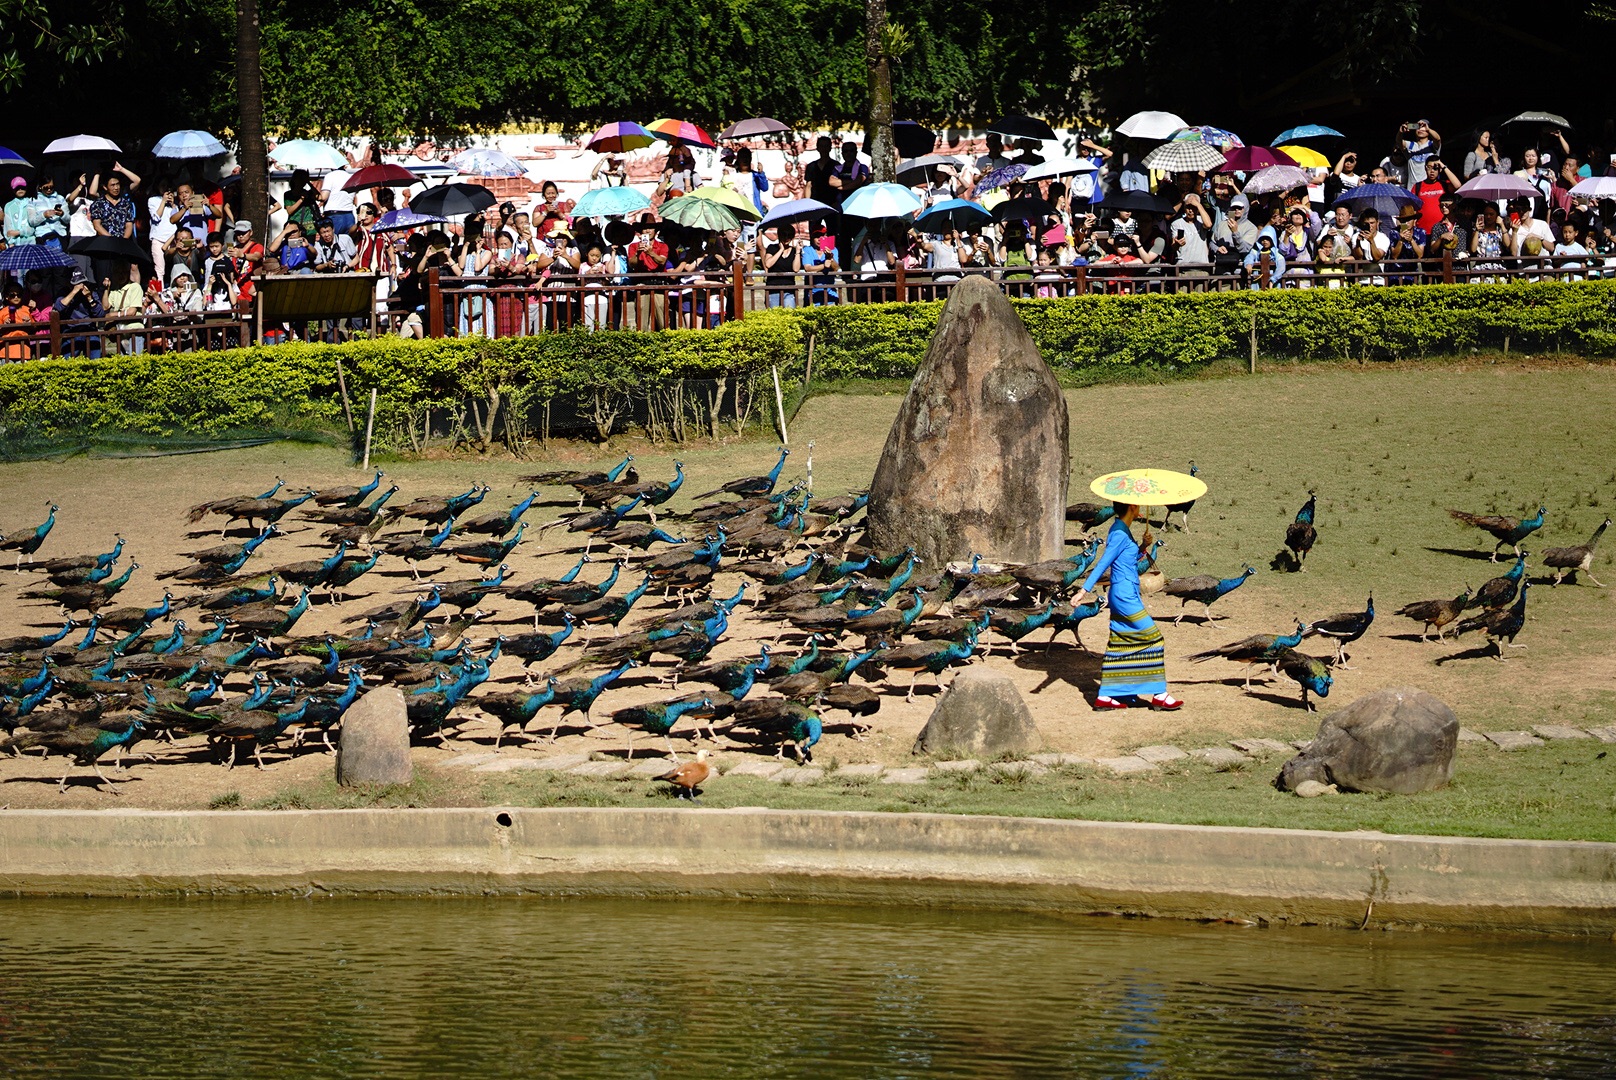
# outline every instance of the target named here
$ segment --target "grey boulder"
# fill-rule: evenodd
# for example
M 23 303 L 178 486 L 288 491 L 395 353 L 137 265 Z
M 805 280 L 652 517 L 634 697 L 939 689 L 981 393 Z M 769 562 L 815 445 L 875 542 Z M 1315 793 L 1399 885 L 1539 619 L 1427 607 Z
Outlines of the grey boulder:
M 911 544 L 930 567 L 979 553 L 994 561 L 1035 562 L 1063 558 L 1069 463 L 1069 420 L 1066 400 L 1056 379 L 1009 301 L 984 277 L 968 277 L 952 288 L 925 356 L 890 431 L 870 490 L 867 541 L 878 549 L 896 550 Z
M 913 747 L 913 753 L 988 759 L 1005 754 L 1024 755 L 1039 750 L 1042 744 L 1041 736 L 1019 691 L 1008 677 L 983 669 L 968 669 L 958 674 L 938 702 Z
M 344 786 L 408 784 L 412 778 L 409 731 L 405 699 L 401 689 L 385 686 L 368 691 L 345 712 L 341 722 L 336 767 L 338 783 Z
M 1427 692 L 1407 687 L 1382 690 L 1365 696 L 1324 717 L 1312 744 L 1284 765 L 1274 784 L 1282 791 L 1298 791 L 1305 780 L 1334 785 L 1345 791 L 1409 794 L 1443 787 L 1454 777 L 1459 721 L 1450 707 Z

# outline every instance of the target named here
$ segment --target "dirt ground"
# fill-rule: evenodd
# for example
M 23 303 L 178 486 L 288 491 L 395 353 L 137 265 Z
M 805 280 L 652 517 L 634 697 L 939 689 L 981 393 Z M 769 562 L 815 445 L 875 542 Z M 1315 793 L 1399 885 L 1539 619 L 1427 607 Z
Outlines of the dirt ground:
M 1540 544 L 1581 544 L 1616 500 L 1616 435 L 1607 420 L 1616 404 L 1616 373 L 1606 366 L 1521 364 L 1480 367 L 1321 368 L 1160 387 L 1102 387 L 1068 392 L 1073 418 L 1072 499 L 1085 498 L 1088 478 L 1129 464 L 1184 468 L 1193 457 L 1211 488 L 1184 532 L 1170 530 L 1161 564 L 1169 575 L 1234 574 L 1248 561 L 1259 573 L 1216 605 L 1217 625 L 1204 625 L 1199 609 L 1174 627 L 1178 601 L 1158 596 L 1148 602 L 1166 632 L 1171 686 L 1188 704 L 1178 713 L 1091 711 L 1105 635 L 1103 616 L 1084 625 L 1088 655 L 1037 631 L 1013 659 L 999 637 L 985 663 L 1021 688 L 1050 749 L 1095 756 L 1159 742 L 1206 746 L 1239 735 L 1307 736 L 1317 727 L 1288 679 L 1241 690 L 1242 668 L 1225 662 L 1185 664 L 1184 655 L 1252 634 L 1285 632 L 1294 621 L 1361 607 L 1372 591 L 1380 617 L 1352 653 L 1353 669 L 1338 671 L 1326 709 L 1385 686 L 1418 685 L 1451 702 L 1467 726 L 1489 730 L 1553 723 L 1611 723 L 1616 712 L 1616 626 L 1609 592 L 1585 583 L 1533 590 L 1523 644 L 1503 665 L 1482 654 L 1480 639 L 1420 645 L 1417 626 L 1391 612 L 1409 601 L 1448 596 L 1504 571 L 1486 559 L 1491 541 L 1449 520 L 1445 507 L 1529 514 L 1541 497 L 1551 510 Z M 153 605 L 163 592 L 153 573 L 185 564 L 181 553 L 220 542 L 185 522 L 184 508 L 205 499 L 264 490 L 279 474 L 293 489 L 365 482 L 341 451 L 292 443 L 177 457 L 73 460 L 0 466 L 0 533 L 38 524 L 50 499 L 62 508 L 38 559 L 107 550 L 120 531 L 140 568 L 118 602 Z M 506 508 L 524 494 L 514 477 L 543 469 L 612 463 L 631 451 L 644 478 L 668 477 L 677 456 L 691 478 L 672 511 L 730 477 L 767 471 L 775 456 L 767 441 L 669 447 L 625 437 L 607 448 L 558 446 L 545 461 L 427 460 L 383 463 L 400 500 L 461 491 L 478 480 L 494 487 L 480 511 Z M 116 774 L 120 805 L 194 807 L 231 792 L 248 806 L 291 784 L 329 775 L 332 760 L 322 753 L 266 753 L 269 769 L 223 769 L 195 742 L 139 746 L 159 758 Z M 811 439 L 815 494 L 831 494 L 867 485 L 900 398 L 850 395 L 811 399 L 796 420 L 785 480 L 804 478 Z M 905 676 L 888 685 L 868 738 L 855 740 L 836 713 L 816 754 L 822 761 L 902 763 L 936 701 L 938 689 L 923 675 L 915 702 L 904 702 Z M 62 759 L 0 758 L 0 807 L 105 807 L 115 802 L 84 779 L 59 796 Z M 343 605 L 318 602 L 295 628 L 300 637 L 353 629 L 345 618 L 407 595 L 414 582 L 402 562 L 385 558 Z M 57 608 L 17 597 L 44 575 L 0 571 L 0 637 L 59 627 Z M 1268 565 L 1309 489 L 1320 490 L 1319 542 L 1304 574 L 1276 573 Z M 513 581 L 559 574 L 577 558 L 559 530 L 532 536 L 510 558 Z M 253 571 L 328 554 L 319 532 L 293 512 L 287 537 L 273 539 L 248 565 Z M 508 746 L 510 755 L 579 751 L 624 752 L 622 728 L 589 729 L 571 717 L 554 745 Z M 666 695 L 666 659 L 636 670 L 601 697 L 593 716 Z M 779 628 L 746 608 L 713 656 L 721 659 L 751 654 Z M 531 629 L 530 608 L 493 599 L 481 605 L 493 615 L 472 637 Z M 439 558 L 425 565 L 424 577 L 444 581 L 480 577 L 477 567 Z M 465 707 L 461 748 L 491 743 L 495 729 Z M 519 662 L 502 657 L 481 692 L 513 688 L 522 680 Z M 561 516 L 560 490 L 527 517 L 536 526 Z M 426 746 L 415 751 L 422 765 L 449 761 L 452 751 Z M 667 608 L 652 593 L 624 629 Z M 568 662 L 578 651 L 571 643 L 535 674 Z M 728 597 L 740 579 L 725 573 L 714 591 Z M 1610 583 L 1609 554 L 1601 552 L 1593 572 Z M 547 731 L 556 711 L 548 708 L 534 726 Z M 597 581 L 609 568 L 588 566 L 583 577 Z M 1324 656 L 1330 647 L 1314 639 L 1303 647 Z

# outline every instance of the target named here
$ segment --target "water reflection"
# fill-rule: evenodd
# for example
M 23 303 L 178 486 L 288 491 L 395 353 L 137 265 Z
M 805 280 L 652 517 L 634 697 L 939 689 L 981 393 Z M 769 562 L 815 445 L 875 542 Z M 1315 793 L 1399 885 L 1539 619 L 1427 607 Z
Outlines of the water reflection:
M 1609 943 L 1536 942 L 1456 936 L 1256 929 L 1027 916 L 696 903 L 321 900 L 164 902 L 22 901 L 0 907 L 0 1052 L 7 1077 L 74 1075 L 614 1077 L 1330 1077 L 1584 1077 L 1616 1074 L 1616 948 Z

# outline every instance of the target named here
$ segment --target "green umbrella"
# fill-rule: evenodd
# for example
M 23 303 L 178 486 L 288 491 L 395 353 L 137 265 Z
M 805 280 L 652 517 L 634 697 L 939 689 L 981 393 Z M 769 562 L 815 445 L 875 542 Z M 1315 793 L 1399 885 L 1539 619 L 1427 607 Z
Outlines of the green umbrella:
M 717 231 L 721 232 L 741 227 L 734 210 L 712 199 L 689 196 L 683 196 L 668 201 L 657 210 L 661 218 L 692 229 Z

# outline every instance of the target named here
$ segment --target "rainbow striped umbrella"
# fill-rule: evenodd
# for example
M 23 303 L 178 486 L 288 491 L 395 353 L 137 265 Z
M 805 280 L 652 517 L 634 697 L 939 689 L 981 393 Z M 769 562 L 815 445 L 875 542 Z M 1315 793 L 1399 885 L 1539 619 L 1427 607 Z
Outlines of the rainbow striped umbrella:
M 712 137 L 698 126 L 692 123 L 668 118 L 663 118 L 646 125 L 646 130 L 657 137 L 672 142 L 682 142 L 714 149 L 716 144 Z
M 598 129 L 586 144 L 586 149 L 601 153 L 618 153 L 630 151 L 648 146 L 656 141 L 654 136 L 639 124 L 631 121 L 622 121 L 607 124 Z

